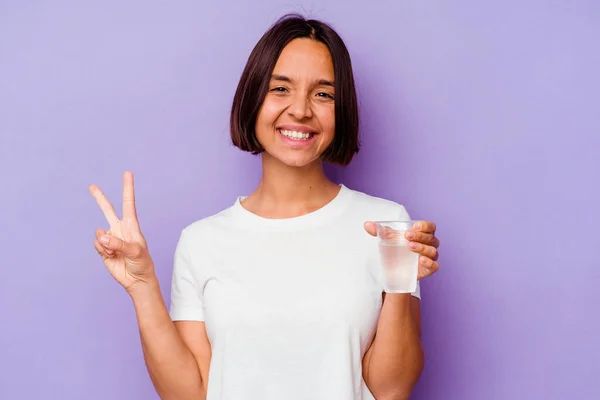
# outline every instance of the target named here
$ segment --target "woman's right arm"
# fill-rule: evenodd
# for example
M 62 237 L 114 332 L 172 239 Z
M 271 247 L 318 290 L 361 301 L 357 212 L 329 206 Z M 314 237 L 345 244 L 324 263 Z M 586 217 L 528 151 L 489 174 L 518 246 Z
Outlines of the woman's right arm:
M 191 321 L 180 321 L 173 323 L 167 310 L 157 281 L 146 284 L 135 285 L 129 293 L 133 301 L 139 326 L 142 346 L 146 365 L 155 388 L 161 399 L 168 400 L 205 399 L 211 353 L 210 345 L 203 322 Z
M 112 205 L 96 185 L 90 186 L 90 190 L 104 214 L 110 226 L 108 231 L 97 229 L 94 246 L 113 278 L 124 287 L 133 300 L 139 327 L 145 361 L 152 381 L 158 393 L 163 400 L 205 399 L 206 389 L 211 350 L 203 322 L 173 322 L 165 305 L 145 239 L 141 232 L 136 213 L 134 192 L 133 175 L 127 171 L 123 178 L 123 216 L 120 220 Z

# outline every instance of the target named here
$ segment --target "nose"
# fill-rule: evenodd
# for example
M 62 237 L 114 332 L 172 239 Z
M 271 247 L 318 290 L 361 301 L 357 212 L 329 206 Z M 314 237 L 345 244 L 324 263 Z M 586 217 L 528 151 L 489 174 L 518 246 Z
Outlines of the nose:
M 297 92 L 294 96 L 292 96 L 291 103 L 288 108 L 288 113 L 297 119 L 300 120 L 311 118 L 313 114 L 312 110 L 312 106 L 308 97 L 306 94 L 300 93 Z

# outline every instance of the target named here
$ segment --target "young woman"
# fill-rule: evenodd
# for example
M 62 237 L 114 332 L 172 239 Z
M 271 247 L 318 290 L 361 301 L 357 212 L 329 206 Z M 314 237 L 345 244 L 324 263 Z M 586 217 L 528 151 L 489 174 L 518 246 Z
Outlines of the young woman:
M 367 195 L 330 181 L 323 172 L 324 161 L 347 166 L 358 149 L 358 112 L 350 57 L 342 40 L 327 24 L 290 15 L 280 20 L 262 37 L 250 55 L 234 98 L 231 116 L 231 136 L 236 147 L 262 156 L 262 179 L 252 195 L 236 198 L 231 208 L 193 223 L 183 230 L 175 253 L 170 312 L 163 301 L 150 256 L 136 216 L 132 173 L 124 174 L 123 211 L 122 220 L 96 185 L 89 187 L 110 224 L 109 231 L 97 230 L 94 245 L 112 276 L 129 292 L 135 306 L 147 368 L 158 393 L 164 399 L 280 400 L 357 399 L 407 399 L 423 368 L 423 351 L 420 341 L 419 291 L 401 294 L 382 293 L 374 221 L 410 219 L 400 204 Z M 435 224 L 423 221 L 406 234 L 412 251 L 419 253 L 419 280 L 438 270 Z

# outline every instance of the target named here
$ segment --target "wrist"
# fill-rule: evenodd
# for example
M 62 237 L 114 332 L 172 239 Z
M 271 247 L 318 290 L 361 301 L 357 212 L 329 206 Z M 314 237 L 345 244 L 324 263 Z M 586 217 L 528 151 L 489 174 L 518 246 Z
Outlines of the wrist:
M 160 285 L 157 277 L 153 273 L 153 275 L 146 279 L 138 280 L 126 289 L 128 293 L 134 302 L 139 299 L 144 299 L 155 294 L 160 291 Z

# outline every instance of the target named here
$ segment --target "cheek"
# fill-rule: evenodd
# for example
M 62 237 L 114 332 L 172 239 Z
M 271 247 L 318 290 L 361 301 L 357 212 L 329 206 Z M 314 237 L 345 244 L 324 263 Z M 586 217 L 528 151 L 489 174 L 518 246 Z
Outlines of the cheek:
M 263 105 L 259 111 L 256 121 L 255 126 L 255 130 L 257 138 L 263 146 L 265 138 L 269 136 L 269 132 L 274 121 L 273 112 L 271 108 L 268 103 L 263 103 Z
M 266 98 L 258 114 L 257 123 L 263 126 L 268 125 L 273 125 L 276 120 L 280 114 L 282 109 L 281 105 L 280 105 L 275 101 L 270 101 Z
M 319 119 L 322 131 L 326 134 L 328 140 L 332 140 L 335 133 L 335 115 L 333 106 L 324 108 L 319 111 Z

